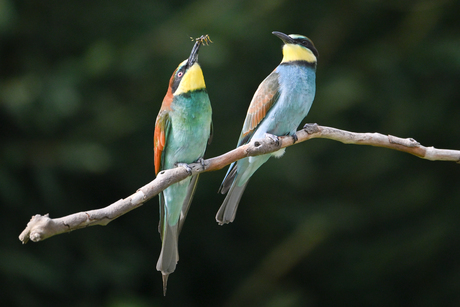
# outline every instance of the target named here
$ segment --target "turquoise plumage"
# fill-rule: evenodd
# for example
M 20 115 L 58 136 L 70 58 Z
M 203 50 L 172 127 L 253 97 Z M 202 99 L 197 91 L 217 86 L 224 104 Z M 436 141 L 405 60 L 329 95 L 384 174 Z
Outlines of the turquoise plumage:
M 181 63 L 174 72 L 170 80 L 169 87 L 156 120 L 154 138 L 155 171 L 157 175 L 160 170 L 173 168 L 182 163 L 187 164 L 199 161 L 203 156 L 211 135 L 212 124 L 211 120 L 212 114 L 210 102 L 206 89 L 203 74 L 198 62 L 198 52 L 203 40 L 197 40 L 189 58 Z M 165 189 L 159 196 L 160 202 L 160 219 L 159 230 L 162 241 L 162 248 L 157 264 L 157 270 L 162 272 L 163 279 L 163 290 L 166 295 L 167 278 L 175 269 L 179 259 L 178 246 L 178 237 L 190 206 L 198 179 L 198 175 L 194 175 Z

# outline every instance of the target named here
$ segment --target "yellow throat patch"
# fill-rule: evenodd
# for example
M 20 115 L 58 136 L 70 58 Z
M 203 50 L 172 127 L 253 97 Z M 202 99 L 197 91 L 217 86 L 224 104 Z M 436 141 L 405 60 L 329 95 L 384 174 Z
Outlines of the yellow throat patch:
M 282 63 L 290 62 L 295 61 L 306 61 L 310 63 L 313 63 L 317 61 L 317 59 L 313 53 L 308 49 L 299 45 L 293 44 L 285 44 L 283 47 L 283 58 Z
M 174 93 L 174 95 L 178 95 L 192 91 L 206 88 L 203 74 L 199 64 L 196 63 L 186 71 L 178 87 Z

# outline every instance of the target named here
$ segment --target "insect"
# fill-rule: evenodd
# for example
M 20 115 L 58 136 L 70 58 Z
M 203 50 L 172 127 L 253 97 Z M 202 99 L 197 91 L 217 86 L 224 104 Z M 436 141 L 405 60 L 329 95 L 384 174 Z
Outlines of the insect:
M 209 43 L 213 43 L 210 38 L 208 34 L 204 35 L 203 35 L 195 39 L 192 37 L 189 38 L 193 41 L 198 41 L 203 45 L 209 45 Z

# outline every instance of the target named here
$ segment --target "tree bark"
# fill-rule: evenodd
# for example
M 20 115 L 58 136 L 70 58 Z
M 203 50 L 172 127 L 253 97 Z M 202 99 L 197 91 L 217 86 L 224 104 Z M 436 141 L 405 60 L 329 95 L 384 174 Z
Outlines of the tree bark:
M 174 183 L 178 182 L 193 174 L 219 170 L 233 162 L 248 156 L 255 156 L 274 152 L 280 149 L 315 138 L 325 138 L 341 142 L 346 144 L 367 145 L 392 149 L 408 153 L 427 160 L 436 161 L 453 161 L 460 164 L 460 150 L 441 149 L 423 146 L 412 138 L 403 138 L 377 133 L 358 133 L 312 124 L 306 124 L 302 130 L 296 131 L 297 141 L 291 136 L 284 136 L 277 139 L 268 137 L 252 141 L 233 150 L 219 156 L 205 160 L 201 163 L 188 164 L 192 171 L 190 173 L 182 167 L 161 171 L 154 180 L 140 188 L 133 194 L 106 207 L 84 212 L 80 212 L 59 218 L 51 219 L 48 214 L 42 216 L 38 214 L 33 216 L 19 237 L 20 241 L 24 244 L 30 240 L 38 242 L 59 234 L 68 232 L 89 226 L 100 225 L 104 226 L 120 216 L 140 206 Z

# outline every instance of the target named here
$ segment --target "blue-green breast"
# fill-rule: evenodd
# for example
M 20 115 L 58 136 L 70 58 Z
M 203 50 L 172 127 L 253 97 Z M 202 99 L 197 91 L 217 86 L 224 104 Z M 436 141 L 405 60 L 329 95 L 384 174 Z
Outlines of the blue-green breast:
M 165 163 L 164 168 L 170 168 L 174 167 L 174 163 L 180 162 L 185 163 L 190 163 L 194 162 L 203 156 L 205 151 L 210 134 L 212 114 L 210 101 L 206 90 L 202 89 L 175 96 L 171 105 L 171 112 L 169 113 L 171 124 L 170 130 L 167 137 L 167 145 L 165 149 Z

